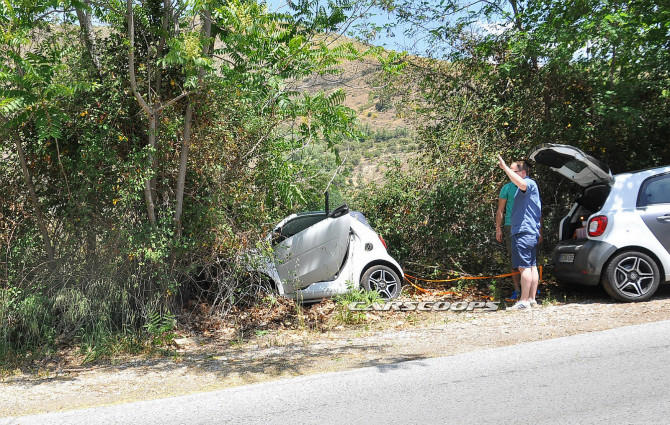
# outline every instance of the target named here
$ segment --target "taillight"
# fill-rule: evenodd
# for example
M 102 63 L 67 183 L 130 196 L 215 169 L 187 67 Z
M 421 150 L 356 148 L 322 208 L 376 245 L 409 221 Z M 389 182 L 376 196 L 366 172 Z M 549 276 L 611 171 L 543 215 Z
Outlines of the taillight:
M 381 235 L 379 235 L 379 238 L 383 245 L 384 245 L 385 249 L 389 249 L 387 247 L 387 245 L 385 241 Z
M 595 216 L 589 220 L 588 231 L 588 235 L 594 237 L 601 236 L 605 232 L 608 222 L 607 216 Z

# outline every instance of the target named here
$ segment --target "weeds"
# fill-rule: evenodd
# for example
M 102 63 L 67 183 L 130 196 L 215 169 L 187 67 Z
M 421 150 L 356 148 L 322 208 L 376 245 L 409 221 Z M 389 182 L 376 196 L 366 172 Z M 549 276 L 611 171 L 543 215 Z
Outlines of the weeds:
M 173 332 L 176 326 L 175 316 L 170 313 L 162 314 L 154 311 L 149 314 L 147 323 L 144 326 L 151 339 L 151 345 L 155 347 L 169 347 L 174 341 L 174 339 L 177 335 Z
M 82 362 L 84 364 L 106 359 L 113 359 L 123 354 L 139 354 L 146 351 L 147 346 L 145 342 L 139 335 L 127 334 L 110 334 L 106 333 L 94 334 L 86 333 L 82 335 L 81 344 L 79 349 L 84 358 Z
M 417 325 L 418 322 L 419 324 L 419 318 L 417 314 L 411 313 L 407 315 L 405 319 L 406 323 L 407 323 L 413 326 Z
M 492 279 L 491 283 L 489 286 L 490 293 L 494 300 L 502 302 L 502 300 L 503 302 L 505 297 L 504 293 L 503 286 L 497 279 Z
M 542 305 L 545 306 L 554 305 L 559 303 L 560 302 L 557 297 L 551 290 L 551 289 L 545 289 L 544 291 L 544 295 L 542 301 Z M 564 301 L 562 302 L 567 302 L 567 297 L 564 293 Z
M 353 302 L 364 302 L 368 306 L 373 304 L 382 302 L 383 300 L 380 294 L 376 291 L 366 291 L 360 288 L 353 288 L 345 294 L 334 297 L 334 299 L 336 306 L 335 320 L 342 324 L 359 324 L 365 322 L 366 318 L 365 313 L 360 311 L 351 311 L 348 306 Z

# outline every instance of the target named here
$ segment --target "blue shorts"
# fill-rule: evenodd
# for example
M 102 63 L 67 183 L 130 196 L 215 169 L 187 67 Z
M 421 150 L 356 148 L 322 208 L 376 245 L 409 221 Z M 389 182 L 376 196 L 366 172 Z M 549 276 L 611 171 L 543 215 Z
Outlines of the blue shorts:
M 538 235 L 529 233 L 520 233 L 512 235 L 512 264 L 513 268 L 529 268 L 537 265 L 537 255 Z

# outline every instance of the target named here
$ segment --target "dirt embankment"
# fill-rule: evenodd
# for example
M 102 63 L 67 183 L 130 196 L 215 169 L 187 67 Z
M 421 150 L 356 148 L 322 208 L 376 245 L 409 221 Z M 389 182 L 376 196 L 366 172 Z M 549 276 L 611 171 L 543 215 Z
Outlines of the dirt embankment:
M 165 397 L 224 388 L 294 376 L 364 367 L 460 353 L 609 329 L 616 327 L 670 319 L 670 288 L 665 287 L 652 301 L 634 304 L 615 303 L 605 298 L 575 302 L 547 304 L 532 311 L 402 313 L 398 312 L 381 312 L 369 314 L 364 324 L 353 326 L 335 326 L 325 331 L 306 328 L 256 332 L 254 338 L 233 342 L 215 337 L 182 341 L 182 348 L 172 356 L 158 359 L 131 359 L 119 364 L 84 367 L 71 364 L 47 367 L 35 372 L 19 372 L 3 378 L 0 384 L 0 417 L 17 416 L 33 413 L 74 409 Z

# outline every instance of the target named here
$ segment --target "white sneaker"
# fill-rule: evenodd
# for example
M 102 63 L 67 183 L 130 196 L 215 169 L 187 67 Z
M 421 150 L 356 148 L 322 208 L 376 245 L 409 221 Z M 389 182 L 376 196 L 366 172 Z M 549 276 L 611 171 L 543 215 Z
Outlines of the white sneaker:
M 534 308 L 539 307 L 539 305 L 535 299 L 530 299 L 532 300 L 529 300 L 530 307 Z
M 517 310 L 530 311 L 531 309 L 531 305 L 529 301 L 519 301 L 511 307 L 510 306 L 510 310 Z

